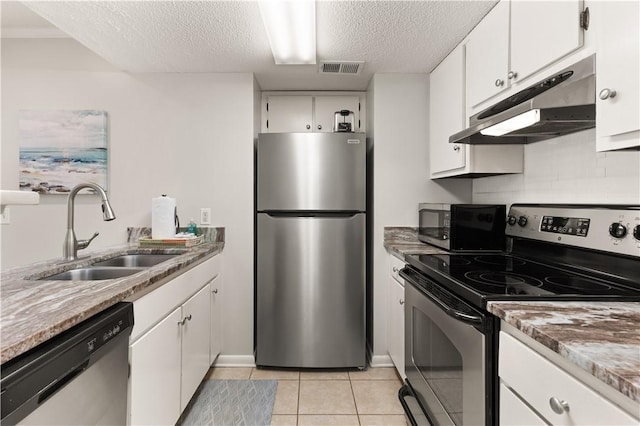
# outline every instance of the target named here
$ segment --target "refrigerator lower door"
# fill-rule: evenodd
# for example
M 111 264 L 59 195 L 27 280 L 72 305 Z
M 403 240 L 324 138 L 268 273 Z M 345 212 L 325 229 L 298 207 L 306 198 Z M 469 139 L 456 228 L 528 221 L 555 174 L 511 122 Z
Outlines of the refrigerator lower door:
M 258 213 L 257 231 L 256 346 L 256 362 L 258 366 L 311 368 L 366 367 L 365 325 L 365 213 L 360 213 L 345 217 L 326 216 L 304 217 L 271 216 L 265 213 Z

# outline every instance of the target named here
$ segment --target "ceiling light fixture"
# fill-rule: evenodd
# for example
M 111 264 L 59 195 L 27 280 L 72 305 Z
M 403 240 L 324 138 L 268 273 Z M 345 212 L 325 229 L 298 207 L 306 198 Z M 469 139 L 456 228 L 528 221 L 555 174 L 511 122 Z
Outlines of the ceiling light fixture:
M 501 136 L 530 126 L 539 122 L 540 120 L 540 109 L 534 109 L 513 117 L 489 127 L 480 131 L 481 135 L 492 136 Z
M 276 64 L 316 64 L 316 33 L 315 0 L 262 0 L 258 3 L 273 55 Z

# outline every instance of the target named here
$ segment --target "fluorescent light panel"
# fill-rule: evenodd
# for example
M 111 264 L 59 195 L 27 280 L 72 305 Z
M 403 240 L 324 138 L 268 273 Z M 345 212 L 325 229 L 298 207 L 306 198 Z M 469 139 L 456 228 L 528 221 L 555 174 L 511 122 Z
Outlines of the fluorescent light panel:
M 511 118 L 482 130 L 479 132 L 483 135 L 490 136 L 501 136 L 515 131 L 532 125 L 540 121 L 540 109 L 535 109 Z
M 274 58 L 276 64 L 316 64 L 316 33 L 315 0 L 260 0 L 259 4 L 260 10 Z

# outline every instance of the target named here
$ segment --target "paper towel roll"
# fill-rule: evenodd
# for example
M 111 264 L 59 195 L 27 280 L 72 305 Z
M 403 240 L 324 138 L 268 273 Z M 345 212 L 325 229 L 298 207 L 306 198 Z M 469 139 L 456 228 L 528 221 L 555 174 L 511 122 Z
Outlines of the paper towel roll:
M 176 232 L 175 226 L 176 204 L 176 200 L 177 199 L 165 196 L 152 198 L 152 239 L 159 239 L 173 237 Z

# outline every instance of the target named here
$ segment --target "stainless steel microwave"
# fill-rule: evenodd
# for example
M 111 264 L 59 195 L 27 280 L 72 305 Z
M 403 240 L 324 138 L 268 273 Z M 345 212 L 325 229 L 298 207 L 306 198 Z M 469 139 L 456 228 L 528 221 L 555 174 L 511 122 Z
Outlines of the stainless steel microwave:
M 501 251 L 505 249 L 506 206 L 489 204 L 443 204 L 421 203 L 419 207 L 419 228 L 418 237 L 420 241 L 434 245 L 450 251 Z

